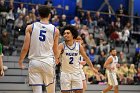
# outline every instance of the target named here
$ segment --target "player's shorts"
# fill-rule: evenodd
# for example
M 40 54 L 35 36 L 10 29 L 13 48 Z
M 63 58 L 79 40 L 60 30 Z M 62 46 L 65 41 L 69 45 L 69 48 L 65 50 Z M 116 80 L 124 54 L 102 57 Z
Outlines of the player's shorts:
M 28 68 L 29 74 L 29 85 L 34 86 L 39 86 L 43 85 L 48 86 L 50 84 L 54 83 L 55 81 L 55 65 L 52 65 L 51 63 L 51 65 L 44 62 L 39 61 L 35 60 L 31 60 L 29 63 L 29 70 Z M 50 59 L 47 61 L 53 61 L 53 58 L 52 60 Z
M 86 80 L 85 74 L 82 68 L 81 70 L 81 74 L 82 80 Z
M 74 73 L 69 73 L 61 72 L 60 82 L 61 86 L 61 91 L 68 91 L 75 90 L 79 90 L 83 89 L 83 86 L 81 74 L 80 72 L 76 73 L 78 72 Z
M 112 72 L 111 72 L 108 70 L 106 70 L 106 71 L 108 82 L 109 85 L 114 86 L 118 85 L 118 82 L 116 73 Z

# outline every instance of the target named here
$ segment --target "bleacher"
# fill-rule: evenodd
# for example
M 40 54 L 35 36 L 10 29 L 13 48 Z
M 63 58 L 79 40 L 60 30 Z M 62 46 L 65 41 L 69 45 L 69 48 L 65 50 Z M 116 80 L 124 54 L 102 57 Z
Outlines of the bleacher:
M 21 70 L 18 65 L 18 62 L 19 56 L 5 56 L 3 57 L 4 65 L 8 66 L 8 70 L 6 72 L 5 70 L 5 75 L 4 77 L 0 79 L 0 93 L 32 93 L 32 90 L 30 86 L 28 86 L 28 74 L 27 70 L 28 64 L 28 60 L 25 60 L 24 63 L 24 65 L 27 67 L 23 70 Z M 128 93 L 140 93 L 140 86 L 138 85 L 120 85 L 119 87 L 119 91 L 121 91 Z M 89 84 L 88 85 L 86 93 L 99 93 L 99 91 L 100 91 L 106 87 L 106 85 Z M 56 92 L 56 93 L 60 93 L 60 89 L 57 85 Z M 119 92 L 121 93 L 123 92 Z M 113 93 L 113 90 L 112 91 Z

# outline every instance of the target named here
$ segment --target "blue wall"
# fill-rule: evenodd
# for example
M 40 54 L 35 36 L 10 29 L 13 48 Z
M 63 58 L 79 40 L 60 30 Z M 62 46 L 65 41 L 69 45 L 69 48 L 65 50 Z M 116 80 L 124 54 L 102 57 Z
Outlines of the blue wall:
M 140 16 L 140 0 L 134 0 L 134 12 L 139 14 Z
M 83 8 L 83 9 L 88 10 L 92 10 L 97 11 L 100 7 L 104 1 L 105 0 L 83 0 L 83 4 L 82 2 L 83 6 L 82 4 Z M 113 8 L 115 12 L 118 8 L 120 4 L 123 4 L 126 10 L 127 8 L 128 10 L 128 0 L 109 0 L 110 5 L 113 7 Z M 107 10 L 107 5 L 105 5 L 103 9 L 104 10 L 100 10 L 103 11 Z

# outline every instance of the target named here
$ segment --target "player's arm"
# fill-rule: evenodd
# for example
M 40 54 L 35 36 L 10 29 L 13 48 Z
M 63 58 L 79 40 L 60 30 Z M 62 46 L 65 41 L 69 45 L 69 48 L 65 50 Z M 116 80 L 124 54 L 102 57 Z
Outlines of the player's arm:
M 23 61 L 29 49 L 30 43 L 30 34 L 32 30 L 32 25 L 28 25 L 26 28 L 25 35 L 24 42 L 21 52 L 20 57 L 18 62 L 21 69 L 22 68 L 23 69 L 24 68 Z
M 58 47 L 58 59 L 59 59 L 61 54 L 63 51 L 64 47 L 63 43 L 60 43 Z M 59 64 L 59 60 L 58 63 L 56 64 Z
M 86 62 L 92 70 L 96 73 L 98 73 L 98 71 L 94 68 L 92 63 L 86 53 L 82 45 L 80 45 L 80 52 L 82 56 L 85 60 Z
M 109 70 L 113 69 L 110 67 L 110 62 L 111 64 L 113 60 L 112 57 L 110 57 L 105 61 L 104 65 L 104 69 L 105 68 Z
M 57 29 L 55 30 L 54 41 L 53 50 L 56 63 L 57 63 L 59 55 L 58 54 L 58 47 L 59 35 L 59 30 Z

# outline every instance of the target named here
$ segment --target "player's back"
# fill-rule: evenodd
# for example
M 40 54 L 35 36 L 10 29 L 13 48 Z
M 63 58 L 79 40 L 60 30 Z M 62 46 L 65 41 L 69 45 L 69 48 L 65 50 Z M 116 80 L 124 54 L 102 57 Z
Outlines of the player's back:
M 52 50 L 54 41 L 54 35 L 55 27 L 51 24 L 45 24 L 40 22 L 36 22 L 32 24 L 32 28 L 31 39 L 30 44 L 29 55 L 29 59 L 34 59 L 42 61 L 46 61 L 46 58 L 53 57 L 54 53 L 53 55 L 53 48 Z

